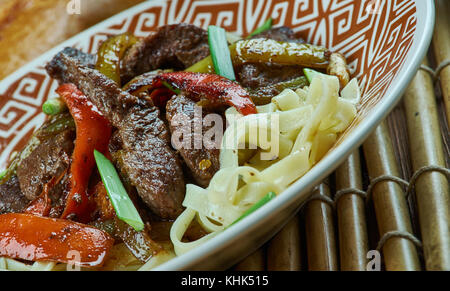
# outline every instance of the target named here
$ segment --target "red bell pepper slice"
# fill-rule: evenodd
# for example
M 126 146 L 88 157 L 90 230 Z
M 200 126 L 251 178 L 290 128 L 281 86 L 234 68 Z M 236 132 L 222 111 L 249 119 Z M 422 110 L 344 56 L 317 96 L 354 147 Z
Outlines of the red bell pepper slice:
M 30 214 L 38 216 L 42 216 L 44 217 L 49 216 L 51 209 L 52 205 L 51 204 L 51 199 L 50 199 L 48 194 L 49 188 L 48 184 L 46 184 L 43 191 L 41 195 L 39 196 L 34 200 L 32 202 L 23 212 L 27 214 Z
M 151 94 L 150 95 L 151 100 L 152 100 L 154 105 L 160 108 L 164 108 L 166 105 L 166 104 L 174 94 L 173 93 L 170 89 L 166 88 L 158 88 L 154 90 L 153 90 Z
M 84 267 L 97 267 L 102 266 L 109 251 L 114 244 L 114 240 L 106 233 L 98 229 L 85 225 L 67 220 L 46 218 L 27 214 L 5 214 L 0 216 L 0 256 L 31 261 L 49 261 L 65 263 L 72 263 Z
M 154 78 L 154 86 L 155 88 L 164 86 L 164 83 L 168 84 L 177 90 L 185 91 L 196 98 L 205 97 L 214 103 L 225 104 L 235 107 L 241 114 L 246 115 L 257 113 L 256 107 L 248 93 L 248 92 L 237 83 L 230 80 L 219 75 L 214 74 L 210 74 L 187 72 L 175 72 L 171 73 L 164 73 L 159 75 Z
M 92 203 L 87 194 L 88 183 L 95 163 L 93 152 L 96 150 L 103 153 L 107 152 L 112 129 L 108 120 L 103 117 L 99 111 L 77 87 L 73 84 L 63 84 L 56 91 L 66 103 L 73 118 L 74 118 L 76 126 L 76 137 L 74 150 L 70 170 L 70 187 L 66 202 L 65 208 L 61 218 L 75 218 L 81 222 L 87 222 L 91 219 L 90 215 L 93 210 Z

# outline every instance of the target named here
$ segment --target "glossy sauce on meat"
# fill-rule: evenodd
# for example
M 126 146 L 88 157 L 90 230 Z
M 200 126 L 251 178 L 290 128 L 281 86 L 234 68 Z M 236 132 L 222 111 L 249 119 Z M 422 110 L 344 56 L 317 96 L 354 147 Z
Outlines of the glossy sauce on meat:
M 26 158 L 19 164 L 17 171 L 17 175 L 20 183 L 21 189 L 24 194 L 29 200 L 33 200 L 39 196 L 43 189 L 43 185 L 50 181 L 52 178 L 60 176 L 63 172 L 67 170 L 69 166 L 70 160 L 74 146 L 73 142 L 74 136 L 74 132 L 70 130 L 66 130 L 44 141 Z
M 18 177 L 14 175 L 4 183 L 0 185 L 0 214 L 13 213 L 19 213 L 23 211 L 30 202 L 21 191 L 19 182 Z
M 127 82 L 136 76 L 158 69 L 164 69 L 168 68 L 178 70 L 184 69 L 196 63 L 209 55 L 208 35 L 206 31 L 194 25 L 181 23 L 181 24 L 166 25 L 161 27 L 154 33 L 132 47 L 129 50 L 122 62 L 122 79 Z
M 169 121 L 172 134 L 176 132 L 183 132 L 183 139 L 190 141 L 187 147 L 184 145 L 177 148 L 191 172 L 193 177 L 198 184 L 203 187 L 207 187 L 214 174 L 220 169 L 220 164 L 219 160 L 221 139 L 217 141 L 211 140 L 212 144 L 205 145 L 203 137 L 205 133 L 212 129 L 214 125 L 209 125 L 202 119 L 209 113 L 205 111 L 200 112 L 201 108 L 197 106 L 195 102 L 183 95 L 174 96 L 167 104 L 166 109 L 167 121 Z M 201 127 L 201 131 L 195 131 L 195 126 Z M 196 148 L 196 143 L 201 143 L 201 148 Z M 223 128 L 221 131 L 217 136 L 223 136 Z M 223 119 L 221 119 L 223 124 Z

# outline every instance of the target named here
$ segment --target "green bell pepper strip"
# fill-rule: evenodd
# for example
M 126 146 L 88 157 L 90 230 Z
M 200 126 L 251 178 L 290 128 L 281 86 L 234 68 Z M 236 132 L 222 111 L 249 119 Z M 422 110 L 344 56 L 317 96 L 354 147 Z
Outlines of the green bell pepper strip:
M 273 63 L 283 65 L 295 65 L 312 68 L 317 68 L 324 69 L 328 67 L 330 53 L 326 48 L 309 44 L 285 42 L 281 42 L 269 39 L 251 39 L 239 41 L 229 46 L 231 59 L 234 66 L 246 63 Z M 189 72 L 214 73 L 214 64 L 211 55 L 185 70 Z
M 100 47 L 98 51 L 97 58 L 96 69 L 106 76 L 114 81 L 119 85 L 121 81 L 120 76 L 120 61 L 123 57 L 126 51 L 139 40 L 130 33 L 126 33 L 124 34 L 118 35 L 110 38 L 103 43 Z

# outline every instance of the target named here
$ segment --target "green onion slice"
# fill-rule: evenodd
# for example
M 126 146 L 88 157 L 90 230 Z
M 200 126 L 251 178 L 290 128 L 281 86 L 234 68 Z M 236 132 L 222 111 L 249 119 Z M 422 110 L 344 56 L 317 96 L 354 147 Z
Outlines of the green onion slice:
M 247 38 L 250 38 L 256 35 L 268 30 L 272 28 L 273 20 L 272 18 L 269 18 L 263 25 L 259 27 L 248 36 Z
M 234 81 L 236 80 L 235 74 L 231 58 L 229 49 L 225 30 L 223 28 L 215 26 L 208 26 L 208 38 L 210 49 L 215 71 L 217 74 Z
M 163 81 L 162 84 L 167 88 L 178 95 L 181 93 L 181 90 L 178 89 L 173 87 L 172 85 L 165 81 Z
M 0 182 L 3 178 L 4 177 L 5 177 L 8 171 L 6 168 L 5 170 L 0 172 Z
M 67 109 L 65 102 L 60 98 L 51 98 L 53 99 L 49 99 L 43 104 L 42 109 L 45 114 L 50 115 L 55 115 L 60 114 L 66 111 Z
M 115 210 L 118 218 L 133 227 L 137 231 L 142 231 L 144 228 L 144 224 L 137 210 L 128 195 L 125 189 L 113 164 L 101 153 L 95 150 L 94 155 L 100 175 L 107 191 L 108 195 Z
M 240 217 L 229 226 L 231 226 L 235 224 L 260 208 L 276 197 L 276 194 L 273 192 L 269 192 L 269 193 L 251 207 Z
M 319 75 L 325 75 L 322 73 L 311 69 L 305 68 L 303 70 L 304 74 L 306 77 L 309 83 L 311 83 L 314 78 L 315 77 Z

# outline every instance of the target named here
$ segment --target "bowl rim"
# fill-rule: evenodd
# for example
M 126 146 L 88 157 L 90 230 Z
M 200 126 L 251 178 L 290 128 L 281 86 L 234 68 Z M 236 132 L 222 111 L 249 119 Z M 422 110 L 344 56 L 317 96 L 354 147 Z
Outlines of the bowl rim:
M 283 209 L 298 200 L 301 195 L 305 199 L 310 195 L 309 191 L 318 183 L 327 177 L 357 148 L 361 145 L 372 132 L 391 111 L 401 99 L 404 92 L 416 73 L 430 45 L 433 33 L 435 20 L 435 6 L 433 1 L 420 1 L 414 0 L 416 7 L 416 29 L 413 43 L 403 64 L 399 69 L 405 72 L 398 74 L 386 92 L 384 97 L 355 129 L 330 153 L 298 180 L 276 198 L 233 226 L 202 244 L 202 246 L 192 250 L 161 265 L 154 269 L 155 271 L 168 270 L 185 270 L 190 266 L 195 265 L 195 261 L 203 260 L 214 251 L 220 248 L 224 248 L 232 241 L 238 241 L 245 238 L 245 234 L 259 227 L 263 227 L 271 219 L 270 214 L 276 213 L 276 209 Z
M 413 43 L 404 62 L 400 68 L 404 72 L 397 75 L 386 92 L 384 97 L 371 111 L 333 151 L 326 156 L 302 177 L 272 201 L 231 227 L 207 241 L 201 246 L 171 260 L 155 268 L 154 270 L 186 270 L 194 266 L 200 261 L 205 260 L 214 252 L 225 248 L 233 243 L 245 238 L 246 234 L 251 232 L 269 222 L 272 215 L 300 200 L 308 197 L 312 188 L 335 170 L 351 153 L 355 149 L 360 146 L 376 127 L 390 112 L 400 100 L 403 93 L 415 75 L 426 53 L 432 38 L 435 18 L 434 0 L 423 1 L 413 0 L 416 6 L 416 29 L 413 39 Z M 67 46 L 71 46 L 91 35 L 100 29 L 110 26 L 127 15 L 134 14 L 150 7 L 155 3 L 168 1 L 166 0 L 154 0 L 141 3 L 109 18 L 85 30 L 54 47 L 0 81 L 0 93 L 13 82 L 17 80 L 32 68 L 37 67 Z

